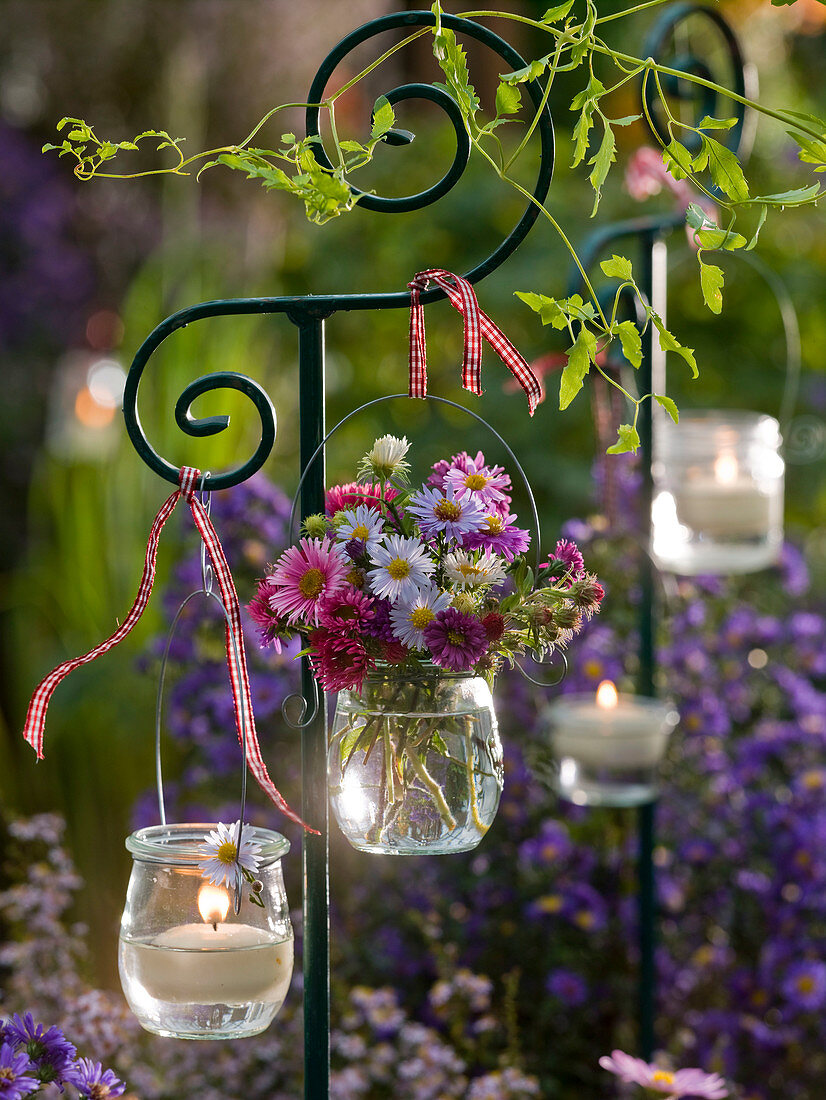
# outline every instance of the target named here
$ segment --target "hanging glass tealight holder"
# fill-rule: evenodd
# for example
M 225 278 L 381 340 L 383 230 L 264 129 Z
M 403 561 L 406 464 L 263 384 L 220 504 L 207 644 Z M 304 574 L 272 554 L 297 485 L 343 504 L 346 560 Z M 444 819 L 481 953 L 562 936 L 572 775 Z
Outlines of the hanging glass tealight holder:
M 261 906 L 251 903 L 247 889 L 236 913 L 231 889 L 207 882 L 197 865 L 204 857 L 202 846 L 214 824 L 167 824 L 141 829 L 129 836 L 125 844 L 134 859 L 120 931 L 119 964 L 121 983 L 129 1006 L 145 1030 L 165 1036 L 188 1039 L 222 1039 L 256 1035 L 268 1027 L 285 1001 L 293 970 L 293 937 L 280 859 L 289 852 L 289 842 L 277 833 L 256 827 L 252 837 L 262 847 L 255 886 Z
M 746 573 L 762 569 L 776 563 L 783 539 L 784 462 L 780 452 L 781 439 L 778 421 L 760 413 L 733 411 L 682 411 L 678 425 L 663 416 L 657 426 L 653 467 L 654 495 L 652 506 L 652 554 L 660 569 L 686 575 Z
M 218 823 L 167 824 L 165 811 L 160 744 L 164 676 L 175 627 L 188 602 L 199 595 L 217 600 L 229 625 L 231 620 L 222 600 L 212 591 L 212 572 L 202 551 L 202 589 L 189 595 L 181 604 L 170 628 L 160 671 L 156 712 L 156 761 L 160 824 L 135 831 L 125 840 L 133 863 L 120 930 L 119 971 L 124 994 L 133 1013 L 145 1030 L 168 1037 L 198 1040 L 237 1038 L 258 1034 L 268 1027 L 283 1004 L 291 981 L 293 966 L 293 935 L 281 864 L 291 845 L 282 835 L 268 829 L 244 827 L 243 839 L 257 844 L 258 865 L 250 885 L 234 865 L 227 885 L 214 885 L 198 866 L 211 854 L 203 846 Z M 228 828 L 239 852 L 246 799 L 248 715 L 241 696 L 242 759 L 241 809 L 239 821 Z M 238 658 L 238 647 L 231 627 L 228 633 Z

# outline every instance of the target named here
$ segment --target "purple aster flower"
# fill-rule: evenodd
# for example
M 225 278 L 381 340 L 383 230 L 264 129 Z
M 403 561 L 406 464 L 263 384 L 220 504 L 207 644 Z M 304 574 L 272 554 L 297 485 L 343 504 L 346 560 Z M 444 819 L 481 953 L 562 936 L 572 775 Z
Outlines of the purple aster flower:
M 700 1069 L 692 1068 L 672 1072 L 629 1055 L 619 1050 L 614 1050 L 610 1057 L 604 1056 L 599 1059 L 600 1066 L 619 1077 L 624 1082 L 638 1085 L 651 1091 L 666 1094 L 673 1100 L 679 1100 L 684 1097 L 691 1097 L 697 1100 L 717 1100 L 728 1097 L 729 1093 L 722 1078 L 715 1074 L 707 1074 Z
M 549 972 L 546 982 L 546 990 L 566 1006 L 575 1007 L 582 1005 L 587 998 L 588 989 L 585 981 L 582 976 L 572 971 L 562 968 Z
M 6 1039 L 18 1047 L 24 1047 L 27 1055 L 34 1064 L 39 1080 L 44 1083 L 55 1082 L 60 1083 L 66 1070 L 76 1057 L 77 1052 L 75 1046 L 66 1039 L 60 1028 L 51 1025 L 47 1030 L 42 1024 L 36 1024 L 31 1013 L 27 1012 L 22 1018 L 16 1014 L 10 1019 L 6 1028 Z
M 34 1068 L 28 1056 L 25 1052 L 16 1053 L 13 1046 L 5 1041 L 0 1048 L 0 1100 L 21 1100 L 38 1089 L 40 1084 L 37 1077 L 33 1076 Z
M 428 478 L 428 484 L 439 489 L 443 489 L 447 473 L 454 468 L 467 472 L 472 464 L 484 466 L 485 458 L 482 452 L 478 451 L 476 456 L 472 459 L 467 452 L 461 452 L 446 460 L 441 460 L 433 465 L 431 474 Z
M 390 616 L 392 605 L 388 599 L 382 598 L 374 598 L 372 605 L 373 617 L 365 621 L 362 627 L 363 634 L 383 642 L 392 642 L 396 640 Z
M 487 652 L 488 644 L 485 630 L 479 619 L 475 616 L 461 612 L 454 608 L 449 608 L 438 613 L 435 619 L 424 628 L 424 638 L 435 664 L 456 671 L 467 671 Z
M 443 489 L 424 487 L 409 498 L 406 504 L 406 511 L 416 517 L 423 537 L 432 538 L 443 533 L 448 539 L 459 540 L 461 536 L 480 529 L 484 523 L 485 511 L 482 504 L 475 500 L 470 493 L 460 490 L 446 483 Z
M 499 466 L 488 466 L 475 460 L 469 460 L 464 471 L 454 467 L 448 470 L 444 477 L 444 488 L 451 486 L 459 492 L 468 491 L 473 495 L 474 499 L 487 505 L 494 504 L 509 504 L 510 496 L 504 491 L 511 488 L 511 477 Z
M 790 967 L 782 984 L 783 994 L 789 1001 L 806 1010 L 820 1010 L 826 1003 L 826 964 L 815 960 L 808 959 L 796 963 Z
M 478 530 L 465 535 L 462 540 L 462 546 L 468 549 L 485 549 L 501 555 L 510 562 L 518 555 L 523 553 L 528 549 L 531 539 L 528 531 L 515 526 L 517 515 L 503 514 L 495 509 L 485 516 L 482 526 Z
M 121 1096 L 125 1090 L 125 1086 L 110 1069 L 104 1070 L 100 1062 L 93 1063 L 91 1059 L 81 1058 L 76 1064 L 69 1082 L 88 1100 L 105 1100 L 109 1098 Z

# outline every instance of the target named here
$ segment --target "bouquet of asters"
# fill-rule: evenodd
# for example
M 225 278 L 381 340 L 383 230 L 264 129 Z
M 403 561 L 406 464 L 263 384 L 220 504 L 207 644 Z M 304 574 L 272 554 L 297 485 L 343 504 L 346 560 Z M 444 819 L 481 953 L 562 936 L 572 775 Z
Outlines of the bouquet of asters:
M 280 650 L 282 642 L 298 634 L 304 639 L 316 679 L 327 692 L 360 688 L 367 674 L 393 665 L 406 673 L 436 666 L 447 671 L 482 674 L 490 681 L 501 666 L 526 653 L 541 660 L 568 642 L 585 618 L 596 612 L 604 593 L 596 578 L 587 572 L 576 544 L 560 539 L 553 553 L 536 574 L 525 558 L 531 539 L 511 512 L 511 479 L 503 468 L 463 452 L 435 463 L 426 482 L 415 489 L 409 485 L 408 440 L 388 435 L 378 439 L 361 461 L 356 482 L 332 487 L 326 494 L 326 515 L 312 515 L 303 520 L 301 541 L 285 551 L 261 581 L 248 608 L 266 644 Z

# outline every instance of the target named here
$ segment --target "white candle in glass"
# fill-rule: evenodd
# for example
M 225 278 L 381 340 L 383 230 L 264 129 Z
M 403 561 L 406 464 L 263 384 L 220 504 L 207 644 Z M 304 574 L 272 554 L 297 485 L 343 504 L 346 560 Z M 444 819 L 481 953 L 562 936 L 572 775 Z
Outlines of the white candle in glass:
M 270 931 L 246 924 L 226 923 L 230 900 L 226 890 L 205 884 L 199 894 L 199 906 L 204 922 L 178 925 L 156 935 L 149 942 L 121 942 L 123 963 L 132 977 L 150 997 L 170 1003 L 225 1004 L 282 1003 L 289 987 L 293 968 L 293 939 L 276 941 Z
M 627 769 L 655 767 L 659 763 L 677 719 L 676 713 L 668 704 L 646 697 L 618 694 L 613 682 L 606 680 L 599 685 L 595 697 L 582 695 L 564 696 L 552 703 L 548 713 L 552 723 L 552 741 L 557 758 L 570 757 L 583 764 Z
M 742 474 L 736 457 L 732 454 L 722 453 L 714 460 L 712 477 L 702 474 L 692 477 L 690 472 L 674 491 L 677 519 L 680 524 L 709 536 L 747 537 L 765 535 L 773 521 L 773 502 L 778 496 L 776 483 L 771 483 L 768 493 L 754 478 Z

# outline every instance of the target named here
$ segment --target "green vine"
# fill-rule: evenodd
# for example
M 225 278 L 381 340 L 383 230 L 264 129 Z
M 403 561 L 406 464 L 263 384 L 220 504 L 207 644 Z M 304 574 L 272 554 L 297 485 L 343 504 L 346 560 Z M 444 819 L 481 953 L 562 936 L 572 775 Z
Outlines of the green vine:
M 705 304 L 716 315 L 723 309 L 724 272 L 708 258 L 717 253 L 754 249 L 770 211 L 812 204 L 823 194 L 819 183 L 775 194 L 753 196 L 739 157 L 713 134 L 731 130 L 737 119 L 705 117 L 693 126 L 673 115 L 661 82 L 664 76 L 690 82 L 782 123 L 799 148 L 799 159 L 819 173 L 826 171 L 826 124 L 815 116 L 767 107 L 706 79 L 614 50 L 599 36 L 604 25 L 669 2 L 649 0 L 601 17 L 595 0 L 570 0 L 551 6 L 539 20 L 509 12 L 482 10 L 463 12 L 461 18 L 514 20 L 549 35 L 551 49 L 519 70 L 501 75 L 495 98 L 495 115 L 487 120 L 470 77 L 465 51 L 450 28 L 443 26 L 441 3 L 433 2 L 434 26 L 412 32 L 316 106 L 327 114 L 334 152 L 328 169 L 315 157 L 321 138 L 282 133 L 276 150 L 252 145 L 260 130 L 282 110 L 308 104 L 281 104 L 267 113 L 241 143 L 185 156 L 181 139 L 161 130 L 148 130 L 125 142 L 102 141 L 83 119 L 64 118 L 57 124 L 64 140 L 42 148 L 75 159 L 74 173 L 80 180 L 187 174 L 197 166 L 197 176 L 218 165 L 242 172 L 268 189 L 288 192 L 303 200 L 308 219 L 319 225 L 354 208 L 361 196 L 350 186 L 351 175 L 371 161 L 378 144 L 386 140 L 396 124 L 393 108 L 384 96 L 375 101 L 369 141 L 363 142 L 338 137 L 335 113 L 337 98 L 414 40 L 431 33 L 434 56 L 445 78 L 440 86 L 458 105 L 471 146 L 501 180 L 539 208 L 539 212 L 552 226 L 579 269 L 587 297 L 554 298 L 537 292 L 517 292 L 517 296 L 539 316 L 541 323 L 569 333 L 571 341 L 560 383 L 559 409 L 570 406 L 593 369 L 623 393 L 632 411 L 630 423 L 619 425 L 618 439 L 608 453 L 636 451 L 640 443 L 637 425 L 641 404 L 654 398 L 677 421 L 679 412 L 671 398 L 661 394 L 632 395 L 602 366 L 601 357 L 617 339 L 625 358 L 634 369 L 641 365 L 643 335 L 653 325 L 661 348 L 681 356 L 696 378 L 699 373 L 692 348 L 682 345 L 645 300 L 635 280 L 631 261 L 617 254 L 600 265 L 606 277 L 619 280 L 611 309 L 606 313 L 569 238 L 553 214 L 513 177 L 510 171 L 527 146 L 545 108 L 557 73 L 584 70 L 586 81 L 569 106 L 574 115 L 572 170 L 585 165 L 594 195 L 592 218 L 598 214 L 602 191 L 616 158 L 615 128 L 629 125 L 644 116 L 610 117 L 603 105 L 607 98 L 629 82 L 639 81 L 643 114 L 661 147 L 665 169 L 677 180 L 689 180 L 721 213 L 720 225 L 697 203 L 688 206 L 685 219 L 697 246 L 701 290 Z M 543 97 L 515 151 L 507 156 L 498 132 L 524 107 L 520 84 L 545 79 Z M 117 156 L 138 151 L 141 143 L 154 143 L 155 152 L 173 151 L 177 163 L 130 173 L 109 171 Z M 636 297 L 642 322 L 616 320 L 622 293 Z M 666 140 L 660 135 L 647 107 L 651 83 L 665 120 Z M 597 59 L 609 61 L 621 74 L 614 82 L 593 70 Z M 748 216 L 749 229 L 741 234 L 736 227 L 741 217 Z M 695 153 L 685 143 L 687 136 L 700 143 Z M 787 6 L 796 0 L 771 0 L 777 6 Z

